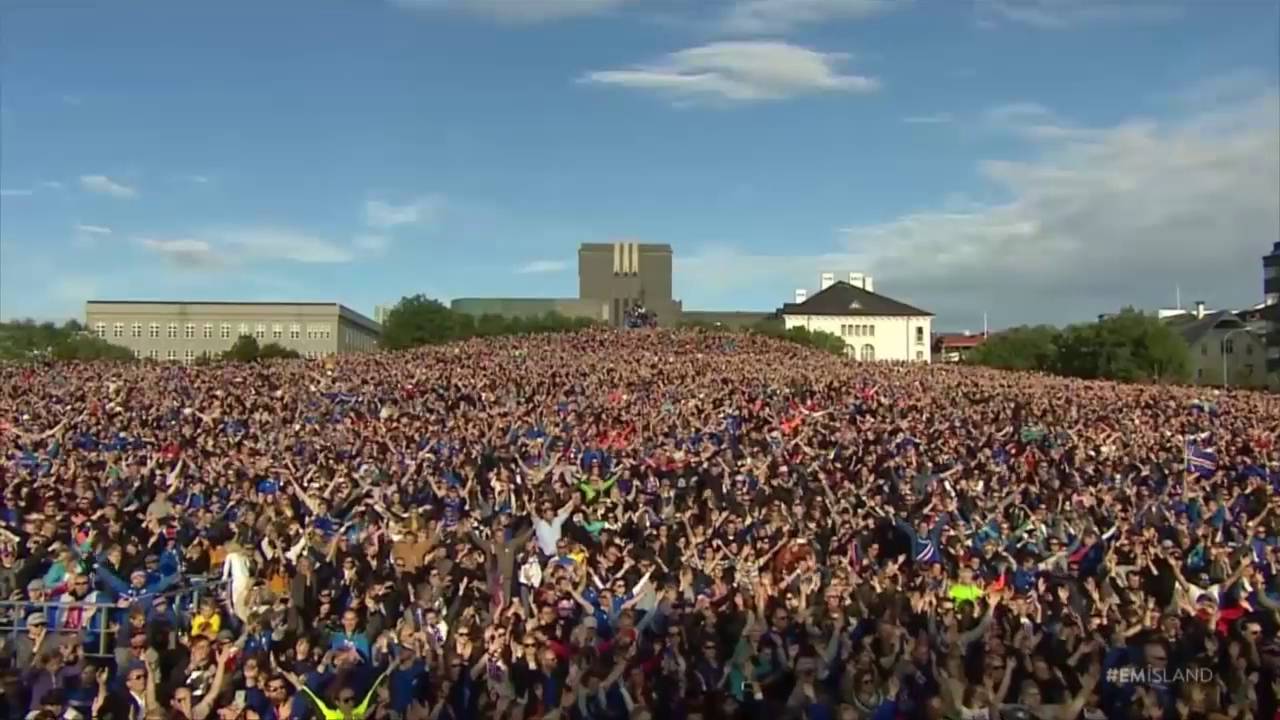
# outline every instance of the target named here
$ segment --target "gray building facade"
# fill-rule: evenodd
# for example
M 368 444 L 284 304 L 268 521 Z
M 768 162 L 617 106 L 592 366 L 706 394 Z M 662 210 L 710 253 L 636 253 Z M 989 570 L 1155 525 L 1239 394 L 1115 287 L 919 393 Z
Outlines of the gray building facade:
M 1232 312 L 1222 311 L 1206 313 L 1199 306 L 1196 312 L 1172 316 L 1164 321 L 1180 334 L 1189 346 L 1193 384 L 1199 385 L 1261 388 L 1267 386 L 1266 361 L 1266 349 L 1263 338 L 1250 330 L 1245 322 Z
M 578 252 L 579 298 L 604 301 L 609 307 L 608 323 L 621 327 L 626 312 L 631 306 L 639 304 L 656 314 L 658 323 L 663 326 L 675 326 L 681 321 L 682 304 L 673 298 L 673 251 L 669 244 L 646 244 L 631 242 L 583 243 Z
M 598 322 L 608 322 L 610 318 L 608 304 L 600 300 L 572 298 L 458 298 L 451 301 L 450 308 L 456 312 L 478 317 L 489 314 L 511 317 L 525 318 L 542 316 L 548 313 L 556 313 L 571 318 L 583 318 Z
M 276 343 L 311 359 L 334 355 L 377 350 L 382 328 L 370 319 L 337 303 L 270 303 L 131 301 L 88 301 L 85 310 L 86 326 L 89 332 L 114 344 L 128 348 L 140 359 L 181 362 L 190 362 L 205 354 L 216 356 L 230 348 L 241 335 L 253 336 L 260 344 Z
M 1280 241 L 1273 244 L 1272 251 L 1262 259 L 1264 275 L 1264 303 L 1263 317 L 1266 322 L 1266 333 L 1267 371 L 1272 377 L 1273 384 L 1280 385 L 1280 361 Z

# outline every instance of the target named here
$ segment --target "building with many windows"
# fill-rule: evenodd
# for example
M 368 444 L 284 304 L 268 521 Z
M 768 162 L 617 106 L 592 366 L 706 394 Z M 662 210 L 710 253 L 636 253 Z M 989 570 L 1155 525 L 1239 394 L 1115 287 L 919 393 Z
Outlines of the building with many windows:
M 1264 296 L 1262 317 L 1266 323 L 1266 371 L 1271 377 L 1271 384 L 1280 386 L 1280 242 L 1276 242 L 1269 254 L 1263 257 L 1264 283 Z
M 848 355 L 860 361 L 907 361 L 928 363 L 932 361 L 932 324 L 933 314 L 874 292 L 873 278 L 861 273 L 849 273 L 847 281 L 837 281 L 835 273 L 825 272 L 821 275 L 819 291 L 811 295 L 804 289 L 796 289 L 795 302 L 785 304 L 779 311 L 786 329 L 803 327 L 811 331 L 823 331 L 840 337 L 845 342 Z
M 1196 302 L 1195 310 L 1175 313 L 1163 312 L 1162 320 L 1183 337 L 1189 348 L 1193 383 L 1200 385 L 1243 387 L 1264 387 L 1267 383 L 1265 368 L 1265 344 L 1263 338 L 1251 330 L 1246 322 L 1238 314 L 1228 311 L 1207 311 L 1203 302 Z
M 259 344 L 276 343 L 309 359 L 377 349 L 381 327 L 368 318 L 337 303 L 270 303 L 133 301 L 87 301 L 85 313 L 87 330 L 113 344 L 128 348 L 140 359 L 190 362 L 205 354 L 215 356 L 229 349 L 239 336 L 255 337 Z

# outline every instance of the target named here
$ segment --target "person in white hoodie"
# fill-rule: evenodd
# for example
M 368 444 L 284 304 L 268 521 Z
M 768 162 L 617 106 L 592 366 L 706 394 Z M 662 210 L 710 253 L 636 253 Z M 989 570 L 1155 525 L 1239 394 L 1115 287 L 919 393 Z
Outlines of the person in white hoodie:
M 243 622 L 247 622 L 251 608 L 250 597 L 253 581 L 248 553 L 237 543 L 233 542 L 228 545 L 223 567 L 222 580 L 227 583 L 227 596 L 229 610 Z

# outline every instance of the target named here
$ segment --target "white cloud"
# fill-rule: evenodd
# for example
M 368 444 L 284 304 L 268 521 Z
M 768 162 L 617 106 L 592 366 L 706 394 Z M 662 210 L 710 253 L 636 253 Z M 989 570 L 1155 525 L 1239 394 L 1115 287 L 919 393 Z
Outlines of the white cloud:
M 515 272 L 518 274 L 542 274 L 557 273 L 565 271 L 570 266 L 569 262 L 562 260 L 536 260 L 527 263 L 517 268 Z
M 53 190 L 60 190 L 64 189 L 64 184 L 59 181 L 44 181 L 40 183 L 41 188 L 42 187 Z
M 210 178 L 206 176 L 200 175 L 190 175 L 186 176 L 187 181 L 197 184 L 206 184 L 210 182 Z
M 217 267 L 264 261 L 284 261 L 308 264 L 329 264 L 350 262 L 355 257 L 350 249 L 327 240 L 298 231 L 288 229 L 251 227 L 213 230 L 186 237 L 167 239 L 140 238 L 137 242 L 144 248 L 177 265 L 198 268 Z
M 355 249 L 373 255 L 380 255 L 384 254 L 390 243 L 389 239 L 385 236 L 381 235 L 360 235 L 353 239 L 352 244 Z
M 104 175 L 84 175 L 79 178 L 81 187 L 87 191 L 122 198 L 136 198 L 137 192 L 135 188 L 117 182 Z
M 365 220 L 369 227 L 384 229 L 403 225 L 422 224 L 432 224 L 438 221 L 444 205 L 441 198 L 434 196 L 426 196 L 404 205 L 396 205 L 383 200 L 376 199 L 365 201 Z
M 944 124 L 952 122 L 954 118 L 951 113 L 934 113 L 936 114 L 910 116 L 904 117 L 903 122 L 910 124 Z
M 913 0 L 738 0 L 723 15 L 720 24 L 722 32 L 737 35 L 774 35 L 787 32 L 803 25 L 813 25 L 840 20 L 858 20 L 909 6 Z
M 1013 23 L 1041 29 L 1060 29 L 1101 22 L 1157 22 L 1179 18 L 1185 11 L 1187 3 L 1183 0 L 1126 0 L 1122 2 L 1115 0 L 974 0 L 980 24 L 989 25 L 1000 23 Z
M 597 14 L 619 8 L 633 0 L 391 0 L 392 4 L 411 10 L 455 10 L 488 17 L 505 22 L 536 22 Z
M 740 102 L 778 100 L 799 95 L 826 92 L 873 92 L 880 85 L 875 78 L 839 72 L 849 56 L 839 53 L 824 53 L 777 41 L 746 41 L 741 42 L 719 42 L 671 53 L 655 63 L 625 69 L 592 72 L 582 78 L 582 82 L 627 87 L 660 93 L 681 102 L 723 101 Z
M 193 238 L 163 239 L 140 238 L 136 241 L 144 248 L 156 254 L 166 261 L 186 269 L 199 269 L 219 267 L 225 263 L 209 242 Z
M 1129 304 L 1149 309 L 1172 302 L 1174 285 L 1215 307 L 1247 306 L 1261 299 L 1260 259 L 1280 232 L 1280 95 L 1275 88 L 1228 106 L 1210 105 L 1178 119 L 1137 119 L 1109 127 L 1076 129 L 1068 134 L 1023 134 L 1034 152 L 1030 160 L 989 160 L 979 165 L 979 173 L 1007 198 L 1003 202 L 953 209 L 940 206 L 877 223 L 846 228 L 829 254 L 791 257 L 759 256 L 721 247 L 678 262 L 681 273 L 713 283 L 704 293 L 714 298 L 768 284 L 782 301 L 792 287 L 813 286 L 820 269 L 862 270 L 875 275 L 878 292 L 939 312 L 941 325 L 969 322 L 989 311 L 994 325 L 1084 320 Z M 699 301 L 688 288 L 685 306 Z M 1043 119 L 1046 113 L 1020 113 Z
M 0 197 L 20 197 L 31 196 L 34 191 L 30 189 L 7 188 L 5 189 L 0 189 Z
M 74 228 L 77 232 L 90 235 L 104 236 L 105 235 L 111 235 L 113 232 L 111 228 L 104 226 L 85 224 L 76 224 Z

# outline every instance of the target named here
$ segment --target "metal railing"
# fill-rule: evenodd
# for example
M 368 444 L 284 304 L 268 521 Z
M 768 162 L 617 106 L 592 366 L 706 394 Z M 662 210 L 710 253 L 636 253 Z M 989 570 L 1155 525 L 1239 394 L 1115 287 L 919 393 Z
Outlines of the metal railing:
M 28 616 L 38 612 L 44 614 L 51 637 L 80 635 L 83 639 L 85 656 L 93 658 L 113 658 L 116 647 L 116 634 L 131 606 L 122 607 L 116 603 L 77 603 L 53 601 L 40 602 L 24 601 L 0 601 L 0 637 L 6 638 L 8 647 L 13 647 L 17 636 L 26 632 Z M 184 586 L 146 597 L 145 603 L 154 603 L 156 598 L 167 598 L 180 621 L 190 617 L 204 596 L 216 597 L 225 583 L 219 578 L 204 576 L 184 577 Z M 64 621 L 68 612 L 79 609 L 81 617 L 91 613 L 89 621 L 79 628 L 64 628 Z

